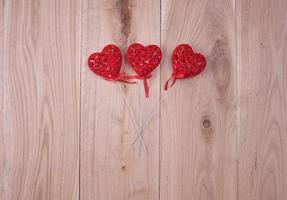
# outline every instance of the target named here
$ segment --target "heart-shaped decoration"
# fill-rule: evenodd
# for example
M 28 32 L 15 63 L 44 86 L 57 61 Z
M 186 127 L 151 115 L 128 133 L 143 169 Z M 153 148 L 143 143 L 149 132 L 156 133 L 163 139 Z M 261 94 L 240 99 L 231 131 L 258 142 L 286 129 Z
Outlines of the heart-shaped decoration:
M 199 53 L 195 53 L 192 48 L 192 47 L 187 44 L 181 44 L 174 49 L 172 56 L 172 60 L 173 72 L 170 78 L 166 83 L 164 89 L 167 90 L 169 80 L 173 79 L 173 84 L 169 87 L 172 87 L 176 80 L 176 79 L 180 79 L 193 77 L 199 74 L 205 69 L 206 65 L 206 61 L 205 57 L 201 54 Z
M 110 44 L 106 46 L 105 46 L 102 52 L 97 52 L 90 55 L 88 59 L 88 65 L 91 70 L 92 71 L 96 74 L 108 80 L 116 80 L 119 76 L 122 63 L 122 55 L 120 50 L 117 46 Z
M 147 82 L 146 78 L 147 79 L 151 77 L 151 72 L 159 65 L 161 61 L 162 55 L 161 49 L 158 46 L 154 45 L 149 45 L 145 47 L 142 45 L 138 43 L 133 43 L 135 44 L 130 45 L 127 50 L 126 53 L 126 57 L 127 61 L 131 66 L 137 74 L 139 76 L 134 76 L 135 78 L 142 79 L 144 80 L 144 84 L 146 96 L 147 98 L 149 95 L 149 91 Z
M 187 44 L 182 44 L 178 46 L 177 46 L 173 52 L 172 57 L 173 72 L 178 79 L 183 78 L 193 77 L 193 76 L 197 75 L 203 71 L 206 65 L 206 60 L 204 56 L 202 54 L 198 53 L 194 53 L 192 47 Z
M 88 65 L 91 70 L 92 71 L 96 74 L 106 79 L 115 79 L 119 76 L 122 63 L 122 55 L 120 49 L 116 46 L 111 44 L 106 46 L 105 46 L 102 52 L 98 52 L 91 54 L 89 58 L 88 59 Z
M 134 43 L 128 47 L 126 55 L 127 61 L 139 76 L 141 76 L 145 77 L 149 76 L 154 69 L 158 66 L 161 60 L 162 56 L 162 55 L 161 51 L 159 47 L 155 45 L 150 45 L 145 47 L 140 44 L 136 43 Z

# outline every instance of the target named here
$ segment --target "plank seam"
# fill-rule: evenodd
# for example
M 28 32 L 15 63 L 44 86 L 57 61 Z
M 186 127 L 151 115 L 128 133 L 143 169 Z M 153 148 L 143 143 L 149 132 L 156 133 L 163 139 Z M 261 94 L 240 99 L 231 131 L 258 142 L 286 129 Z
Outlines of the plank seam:
M 235 12 L 234 10 L 235 15 L 234 19 L 235 23 L 235 50 L 236 54 L 235 58 L 236 66 L 236 97 L 237 103 L 236 101 L 237 107 L 237 113 L 236 118 L 237 118 L 236 122 L 237 130 L 237 143 L 236 141 L 237 149 L 236 147 L 237 150 L 236 155 L 237 153 L 236 160 L 236 199 L 238 200 L 239 198 L 239 149 L 240 129 L 240 125 L 239 127 L 240 121 L 240 108 L 239 104 L 240 98 L 239 99 L 240 85 L 240 78 L 239 69 L 240 65 L 238 56 L 238 52 L 240 52 L 238 48 L 239 48 L 240 40 L 239 36 L 238 31 L 240 31 L 240 27 L 238 27 L 240 23 L 237 21 L 241 19 L 239 18 L 238 17 L 238 1 L 235 0 Z M 239 3 L 241 3 L 240 0 Z
M 79 16 L 80 30 L 80 34 L 79 39 L 80 39 L 79 59 L 79 69 L 80 67 L 79 74 L 79 112 L 79 129 L 78 136 L 79 140 L 78 149 L 79 153 L 78 154 L 79 162 L 78 177 L 79 175 L 78 181 L 79 187 L 78 185 L 79 194 L 78 199 L 80 200 L 81 198 L 81 134 L 82 136 L 81 132 L 82 126 L 81 128 L 82 122 L 82 114 L 81 116 L 82 110 L 82 97 L 81 99 L 82 93 L 82 86 L 81 88 L 82 82 L 82 43 L 83 45 L 82 38 L 82 0 L 80 0 L 80 12 Z
M 158 105 L 159 117 L 158 125 L 159 129 L 159 184 L 158 188 L 159 192 L 158 197 L 159 200 L 161 199 L 161 156 L 162 158 L 161 151 L 161 84 L 162 80 L 161 71 L 160 69 L 159 78 L 159 103 Z M 162 48 L 162 15 L 162 0 L 159 0 L 160 4 L 160 35 L 159 33 L 160 39 L 160 46 L 162 50 Z

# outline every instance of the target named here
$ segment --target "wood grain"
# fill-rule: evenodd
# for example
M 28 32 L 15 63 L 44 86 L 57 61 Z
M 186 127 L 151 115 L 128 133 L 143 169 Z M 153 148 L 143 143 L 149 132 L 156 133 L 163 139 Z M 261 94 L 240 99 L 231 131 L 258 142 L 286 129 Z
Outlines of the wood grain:
M 286 0 L 68 0 L 0 0 L 0 200 L 128 200 L 285 200 L 287 195 L 287 5 Z M 87 57 L 93 52 L 99 51 L 109 43 L 117 44 L 123 53 L 132 42 L 160 45 L 163 52 L 161 66 L 153 72 L 153 76 L 150 80 L 150 98 L 146 100 L 141 80 L 135 85 L 106 81 L 95 75 L 87 68 Z M 179 43 L 190 43 L 194 49 L 207 56 L 207 68 L 202 74 L 192 79 L 178 80 L 172 89 L 165 92 L 162 87 L 171 74 L 170 58 L 173 50 Z M 139 132 L 138 128 L 144 127 L 143 136 L 146 152 L 138 140 L 132 145 Z M 124 60 L 122 70 L 130 74 L 135 74 Z
M 2 140 L 4 140 L 3 135 L 3 91 L 3 74 L 4 58 L 3 54 L 4 44 L 4 0 L 0 0 L 0 145 Z M 0 199 L 4 199 L 2 190 L 3 190 L 4 185 L 2 180 L 4 176 L 3 169 L 2 171 L 4 164 L 4 149 L 2 145 L 0 147 Z
M 162 85 L 171 73 L 170 57 L 173 50 L 179 43 L 187 43 L 192 45 L 195 51 L 202 52 L 207 58 L 207 68 L 200 76 L 190 79 L 180 80 L 167 92 L 162 92 L 161 119 L 161 182 L 160 199 L 165 200 L 207 199 L 228 200 L 236 199 L 237 195 L 237 126 L 236 117 L 237 109 L 236 78 L 236 54 L 235 31 L 235 2 L 231 0 L 191 0 L 176 1 L 172 0 L 162 0 L 162 47 L 166 53 L 161 69 Z
M 239 107 L 240 118 L 239 119 L 240 138 L 239 153 L 239 200 L 284 200 L 287 196 L 287 88 L 287 12 L 287 2 L 283 0 L 270 1 L 266 0 L 260 1 L 252 1 L 242 0 L 238 2 L 237 10 L 238 16 L 238 32 L 239 36 L 238 40 L 239 80 L 238 79 L 240 96 Z
M 28 0 L 5 0 L 4 36 L 3 101 L 3 120 L 0 145 L 3 150 L 2 154 L 4 161 L 0 164 L 1 178 L 1 199 L 6 200 L 57 199 L 78 199 L 79 193 L 78 175 L 79 169 L 79 153 L 78 149 L 79 141 L 79 124 L 80 70 L 79 66 L 80 60 L 80 0 L 65 0 L 61 1 L 53 0 L 46 1 Z
M 123 0 L 100 1 L 88 0 L 83 0 L 83 14 L 82 23 L 83 27 L 82 38 L 82 64 L 81 99 L 81 148 L 80 193 L 81 199 L 90 200 L 106 200 L 147 199 L 151 200 L 158 199 L 159 193 L 159 81 L 159 70 L 156 70 L 150 80 L 150 98 L 146 99 L 144 95 L 143 84 L 131 85 L 106 81 L 95 75 L 87 68 L 87 59 L 89 54 L 101 51 L 103 47 L 109 43 L 117 44 L 124 53 L 129 44 L 138 42 L 144 45 L 153 44 L 160 45 L 160 1 L 146 0 L 135 1 Z M 144 152 L 142 146 L 139 154 L 139 143 L 132 144 L 137 135 L 134 120 L 139 127 L 151 116 L 155 116 L 144 132 L 144 140 L 148 153 Z M 130 74 L 135 74 L 124 62 L 122 69 Z M 156 114 L 151 113 L 154 109 Z

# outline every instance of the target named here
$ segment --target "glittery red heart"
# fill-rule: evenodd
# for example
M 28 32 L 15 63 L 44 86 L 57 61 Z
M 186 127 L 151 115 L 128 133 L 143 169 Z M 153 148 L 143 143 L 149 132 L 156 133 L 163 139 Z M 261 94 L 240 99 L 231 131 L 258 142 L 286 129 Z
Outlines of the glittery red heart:
M 172 56 L 172 60 L 173 72 L 170 79 L 166 82 L 165 86 L 165 90 L 167 90 L 168 85 L 168 81 L 173 78 L 173 82 L 170 87 L 175 83 L 176 79 L 180 79 L 187 78 L 195 76 L 199 74 L 205 69 L 206 65 L 206 60 L 204 56 L 202 54 L 193 52 L 193 51 L 192 47 L 187 44 L 181 44 L 174 49 Z
M 158 66 L 161 60 L 162 55 L 161 51 L 159 47 L 155 45 L 150 45 L 145 47 L 140 44 L 136 43 L 134 43 L 128 47 L 126 55 L 127 61 L 136 72 L 139 76 L 143 76 L 144 77 L 150 75 L 153 70 Z
M 110 80 L 114 80 L 118 78 L 120 73 L 120 69 L 122 64 L 122 55 L 120 49 L 116 46 L 111 44 L 103 48 L 102 52 L 100 52 L 92 53 L 88 59 L 88 65 L 91 70 L 92 71 L 96 74 L 106 79 Z
M 176 78 L 180 79 L 181 78 L 193 77 L 193 76 L 197 75 L 203 71 L 206 65 L 206 60 L 204 56 L 202 54 L 198 53 L 194 53 L 192 47 L 187 44 L 182 44 L 178 46 L 177 46 L 173 52 L 172 56 L 173 74 L 175 74 Z
M 145 47 L 142 45 L 137 43 L 133 43 L 135 44 L 130 45 L 127 50 L 126 53 L 126 57 L 127 61 L 135 71 L 138 75 L 136 78 L 145 80 L 144 81 L 144 82 L 146 97 L 150 96 L 149 95 L 149 91 L 148 86 L 146 79 L 147 79 L 151 77 L 151 73 L 160 63 L 162 56 L 161 50 L 158 46 L 154 45 L 150 45 Z

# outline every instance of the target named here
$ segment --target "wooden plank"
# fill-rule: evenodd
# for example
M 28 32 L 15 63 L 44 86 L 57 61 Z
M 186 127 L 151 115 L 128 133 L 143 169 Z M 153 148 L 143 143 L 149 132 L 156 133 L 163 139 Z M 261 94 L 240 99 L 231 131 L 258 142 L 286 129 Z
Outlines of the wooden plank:
M 80 70 L 79 66 L 80 60 L 80 0 L 65 0 L 61 1 L 53 0 L 46 1 L 28 0 L 7 0 L 5 4 L 5 26 L 4 33 L 5 37 L 4 50 L 4 68 L 3 85 L 4 89 L 3 106 L 3 133 L 1 137 L 0 145 L 3 150 L 4 160 L 1 166 L 1 191 L 2 199 L 8 200 L 41 199 L 78 199 L 79 195 L 78 183 L 79 163 L 79 140 L 78 136 L 79 126 Z
M 81 108 L 81 148 L 80 193 L 81 199 L 90 200 L 106 200 L 147 199 L 151 200 L 158 199 L 159 193 L 159 78 L 159 70 L 156 70 L 150 80 L 150 98 L 146 99 L 144 95 L 143 84 L 132 85 L 106 81 L 93 74 L 87 67 L 87 58 L 92 52 L 100 51 L 106 45 L 110 43 L 118 45 L 123 52 L 132 42 L 138 42 L 145 45 L 152 44 L 160 45 L 160 1 L 148 0 L 131 1 L 127 0 L 96 1 L 92 0 L 84 0 L 82 23 L 83 27 L 82 40 L 82 49 Z M 139 144 L 131 145 L 136 137 L 135 121 L 139 126 L 152 117 L 154 117 L 144 132 L 144 140 L 148 153 L 142 151 L 139 155 Z M 122 70 L 130 74 L 135 74 L 124 62 Z M 155 114 L 151 113 L 155 109 Z
M 4 40 L 4 0 L 0 0 L 0 145 L 2 140 L 3 142 L 3 74 L 4 58 L 3 54 Z M 4 176 L 3 170 L 4 162 L 4 150 L 3 146 L 0 146 L 0 191 L 2 191 L 4 186 L 3 183 L 2 179 Z M 0 199 L 4 199 L 3 194 L 4 193 L 0 192 Z
M 239 76 L 239 92 L 240 96 L 239 107 L 240 119 L 239 117 L 240 132 L 239 153 L 239 200 L 259 200 L 272 199 L 281 200 L 286 199 L 287 195 L 287 86 L 287 24 L 287 2 L 283 0 L 271 1 L 266 0 L 260 1 L 254 1 L 242 0 L 238 2 L 237 11 L 238 15 L 238 32 L 241 36 L 238 41 Z
M 180 1 L 170 0 L 162 0 L 162 47 L 165 51 L 165 58 L 161 68 L 162 86 L 171 73 L 171 67 L 170 58 L 173 50 L 179 43 L 187 43 L 192 45 L 195 51 L 202 52 L 207 58 L 207 66 L 205 71 L 200 75 L 192 79 L 180 80 L 167 92 L 162 92 L 161 119 L 160 133 L 161 137 L 161 184 L 160 199 L 165 200 L 207 199 L 220 200 L 232 200 L 237 198 L 237 119 L 236 68 L 235 18 L 235 0 L 184 0 Z

